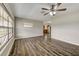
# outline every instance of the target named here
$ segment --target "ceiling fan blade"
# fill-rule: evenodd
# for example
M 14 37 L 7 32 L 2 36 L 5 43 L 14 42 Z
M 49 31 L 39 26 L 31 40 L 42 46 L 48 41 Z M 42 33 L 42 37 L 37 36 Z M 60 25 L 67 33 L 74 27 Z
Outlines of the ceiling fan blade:
M 50 13 L 48 12 L 49 13 L 45 13 L 44 16 Z
M 54 6 L 53 4 L 51 9 L 54 9 L 55 4 Z
M 55 11 L 64 11 L 68 9 L 66 8 L 62 8 L 64 9 L 58 9 Z
M 44 10 L 48 10 L 50 9 L 44 8 L 41 9 Z
M 58 6 L 59 7 L 62 3 L 58 3 L 56 4 L 55 5 L 53 9 L 56 10 Z
M 57 7 L 58 7 L 63 3 L 57 3 Z

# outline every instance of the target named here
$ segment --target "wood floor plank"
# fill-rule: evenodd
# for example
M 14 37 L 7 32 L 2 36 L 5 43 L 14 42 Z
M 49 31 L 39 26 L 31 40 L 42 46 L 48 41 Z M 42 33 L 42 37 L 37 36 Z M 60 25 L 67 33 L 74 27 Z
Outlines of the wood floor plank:
M 45 39 L 41 36 L 39 36 L 37 37 L 27 38 L 15 40 L 15 42 L 13 46 L 12 53 L 11 51 L 10 56 L 79 56 L 79 46 L 78 46 L 64 42 L 54 39 L 49 39 L 51 38 Z

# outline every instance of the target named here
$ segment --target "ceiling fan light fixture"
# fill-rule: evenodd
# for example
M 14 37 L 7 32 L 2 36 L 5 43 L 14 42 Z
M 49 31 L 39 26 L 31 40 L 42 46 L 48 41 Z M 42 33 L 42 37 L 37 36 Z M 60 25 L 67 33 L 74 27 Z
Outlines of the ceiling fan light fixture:
M 53 12 L 53 14 L 56 14 L 56 12 Z
M 48 13 L 52 16 L 54 14 L 51 12 Z
M 56 12 L 59 11 L 66 11 L 66 8 L 60 8 L 62 9 L 57 8 L 63 3 L 54 3 L 56 4 L 52 4 L 50 9 L 46 8 L 42 8 L 42 10 L 47 11 L 49 11 L 43 15 L 45 15 L 50 14 L 48 15 L 55 16 Z

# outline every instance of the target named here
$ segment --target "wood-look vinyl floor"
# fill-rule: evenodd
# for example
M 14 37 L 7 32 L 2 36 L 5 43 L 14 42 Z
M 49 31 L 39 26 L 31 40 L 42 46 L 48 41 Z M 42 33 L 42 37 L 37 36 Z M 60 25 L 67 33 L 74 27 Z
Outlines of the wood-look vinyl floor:
M 53 39 L 45 39 L 41 36 L 36 37 L 23 39 L 19 39 L 14 42 L 13 49 L 11 51 L 10 56 L 79 56 L 79 46 L 74 45 L 67 43 L 57 40 Z

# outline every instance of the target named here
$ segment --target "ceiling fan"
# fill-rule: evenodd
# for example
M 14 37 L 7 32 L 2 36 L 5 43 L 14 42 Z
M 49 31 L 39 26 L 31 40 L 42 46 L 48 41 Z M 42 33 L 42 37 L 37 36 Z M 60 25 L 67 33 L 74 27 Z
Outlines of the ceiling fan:
M 45 15 L 49 14 L 54 16 L 56 13 L 56 11 L 66 11 L 68 9 L 66 8 L 58 9 L 58 7 L 63 3 L 57 3 L 53 5 L 52 4 L 50 9 L 46 8 L 40 8 L 44 11 L 40 12 L 45 14 L 43 15 Z M 46 13 L 46 11 L 47 11 L 47 12 Z

